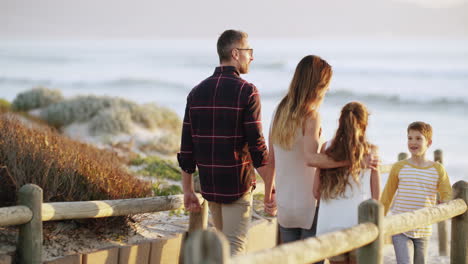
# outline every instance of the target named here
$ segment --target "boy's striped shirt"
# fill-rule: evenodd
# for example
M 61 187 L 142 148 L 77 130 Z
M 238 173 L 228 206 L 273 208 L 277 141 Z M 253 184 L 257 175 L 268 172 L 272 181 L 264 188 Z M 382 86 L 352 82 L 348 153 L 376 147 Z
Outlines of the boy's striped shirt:
M 382 202 L 385 208 L 385 213 L 387 213 L 395 193 L 396 192 L 391 211 L 395 214 L 410 212 L 423 208 L 435 206 L 437 203 L 437 193 L 440 192 L 441 200 L 445 201 L 450 199 L 451 189 L 448 177 L 443 165 L 436 163 L 426 167 L 419 167 L 412 164 L 407 161 L 401 161 L 394 164 L 390 173 L 382 198 Z M 417 238 L 430 236 L 432 232 L 432 227 L 430 225 L 405 232 L 406 236 Z

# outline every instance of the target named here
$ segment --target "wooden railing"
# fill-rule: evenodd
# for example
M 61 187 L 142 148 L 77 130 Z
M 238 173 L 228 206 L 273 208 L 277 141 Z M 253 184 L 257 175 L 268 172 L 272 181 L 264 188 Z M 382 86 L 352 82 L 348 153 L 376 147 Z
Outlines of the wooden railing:
M 42 247 L 43 235 L 42 222 L 58 220 L 108 217 L 173 210 L 179 209 L 183 207 L 183 195 L 176 195 L 134 199 L 68 202 L 43 203 L 42 189 L 38 185 L 28 184 L 21 187 L 18 193 L 18 205 L 9 207 L 0 208 L 0 226 L 20 225 L 17 252 L 18 263 L 42 263 Z M 189 232 L 198 229 L 207 229 L 208 209 L 207 202 L 198 194 L 202 209 L 200 213 L 190 213 L 189 228 Z
M 231 258 L 229 256 L 229 244 L 222 234 L 216 231 L 200 230 L 193 233 L 188 239 L 184 249 L 184 264 L 215 263 L 240 263 L 244 264 L 263 263 L 275 264 L 284 263 L 293 263 L 298 264 L 315 262 L 353 250 L 358 249 L 358 263 L 383 264 L 383 237 L 397 234 L 452 218 L 452 230 L 450 260 L 452 264 L 468 264 L 468 212 L 467 208 L 468 200 L 468 182 L 460 181 L 453 185 L 454 199 L 449 202 L 432 207 L 402 214 L 383 217 L 383 206 L 376 200 L 367 200 L 358 207 L 359 225 L 339 231 L 304 240 L 280 245 L 274 248 Z
M 362 247 L 359 252 L 364 252 L 368 255 L 381 255 L 382 240 L 384 235 L 391 235 L 403 232 L 417 227 L 449 219 L 457 215 L 466 220 L 455 220 L 456 224 L 452 226 L 452 258 L 464 252 L 465 259 L 468 244 L 466 235 L 468 231 L 466 222 L 468 218 L 466 211 L 466 186 L 460 197 L 464 202 L 458 199 L 434 208 L 426 209 L 417 212 L 388 217 L 383 222 L 378 203 L 371 201 L 362 204 L 359 210 L 361 224 L 349 229 L 298 242 L 282 245 L 268 251 L 264 251 L 232 259 L 233 263 L 289 263 L 304 263 L 316 261 L 361 247 L 371 242 L 373 250 L 365 249 L 370 246 Z M 42 263 L 42 244 L 43 238 L 42 221 L 109 217 L 181 209 L 183 205 L 183 195 L 178 195 L 133 199 L 93 201 L 43 203 L 42 189 L 35 185 L 29 184 L 22 187 L 18 193 L 18 206 L 0 208 L 0 226 L 20 225 L 20 229 L 17 250 L 18 263 Z M 185 255 L 186 263 L 202 263 L 195 261 L 210 254 L 214 256 L 221 255 L 228 260 L 229 250 L 226 251 L 226 243 L 220 243 L 205 248 L 207 241 L 223 241 L 222 236 L 211 231 L 207 233 L 195 232 L 189 237 L 189 241 L 196 241 L 184 249 L 191 252 Z M 207 202 L 198 194 L 203 209 L 198 213 L 190 213 L 188 232 L 207 228 L 208 210 Z M 439 230 L 440 244 L 445 246 L 445 253 L 448 249 L 447 231 L 443 240 L 444 235 Z M 442 162 L 442 154 L 441 150 L 436 150 L 434 156 L 436 161 Z M 400 153 L 399 160 L 406 158 L 405 153 Z M 391 166 L 384 166 L 383 171 L 388 172 Z M 464 232 L 453 234 L 455 230 L 464 230 Z M 453 242 L 454 238 L 458 241 L 466 241 L 462 243 Z M 468 259 L 463 262 L 451 262 L 468 264 Z M 368 261 L 360 263 L 382 263 Z M 440 252 L 444 256 L 443 249 L 441 245 Z M 216 261 L 214 263 L 227 263 Z

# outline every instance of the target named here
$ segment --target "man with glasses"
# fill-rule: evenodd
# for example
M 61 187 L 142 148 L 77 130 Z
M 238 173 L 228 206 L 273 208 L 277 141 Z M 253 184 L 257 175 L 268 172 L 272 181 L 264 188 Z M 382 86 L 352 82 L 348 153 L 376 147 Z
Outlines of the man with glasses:
M 251 217 L 252 197 L 252 191 L 255 186 L 255 168 L 263 179 L 265 184 L 265 206 L 269 212 L 275 207 L 272 176 L 273 172 L 272 166 L 267 166 L 268 152 L 262 132 L 260 99 L 256 87 L 241 78 L 239 74 L 246 74 L 253 59 L 253 51 L 248 42 L 248 35 L 244 32 L 233 30 L 227 30 L 218 38 L 217 49 L 221 65 L 215 69 L 214 74 L 201 82 L 188 94 L 183 125 L 181 148 L 178 157 L 179 164 L 182 169 L 184 198 L 184 204 L 187 210 L 196 212 L 200 210 L 200 205 L 194 191 L 192 176 L 198 166 L 200 180 L 201 194 L 208 202 L 215 227 L 225 234 L 230 243 L 232 255 L 237 255 L 245 250 L 247 232 Z

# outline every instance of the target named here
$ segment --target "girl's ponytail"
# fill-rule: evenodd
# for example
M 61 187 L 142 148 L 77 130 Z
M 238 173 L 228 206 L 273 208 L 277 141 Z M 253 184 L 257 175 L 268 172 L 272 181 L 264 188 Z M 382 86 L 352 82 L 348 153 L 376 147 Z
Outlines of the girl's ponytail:
M 321 197 L 325 199 L 333 199 L 344 194 L 347 185 L 350 184 L 350 176 L 354 181 L 359 182 L 359 177 L 364 157 L 367 153 L 369 147 L 365 136 L 365 132 L 367 124 L 368 114 L 367 109 L 360 103 L 352 102 L 343 107 L 339 121 L 339 126 L 331 145 L 325 153 L 335 161 L 349 161 L 349 167 L 344 167 L 332 169 L 321 169 L 321 185 L 322 193 Z

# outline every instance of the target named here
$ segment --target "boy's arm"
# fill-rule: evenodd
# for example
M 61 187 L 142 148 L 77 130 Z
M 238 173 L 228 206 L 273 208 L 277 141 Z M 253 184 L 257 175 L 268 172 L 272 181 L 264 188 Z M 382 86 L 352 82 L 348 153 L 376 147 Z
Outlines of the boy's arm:
M 439 163 L 436 163 L 436 168 L 438 172 L 439 176 L 439 184 L 438 189 L 440 197 L 440 202 L 446 202 L 452 199 L 452 190 L 449 178 L 447 173 L 443 165 Z
M 394 195 L 398 187 L 399 181 L 398 175 L 401 168 L 400 163 L 397 163 L 393 165 L 388 178 L 386 185 L 382 194 L 381 201 L 384 206 L 384 215 L 386 215 L 392 203 Z

